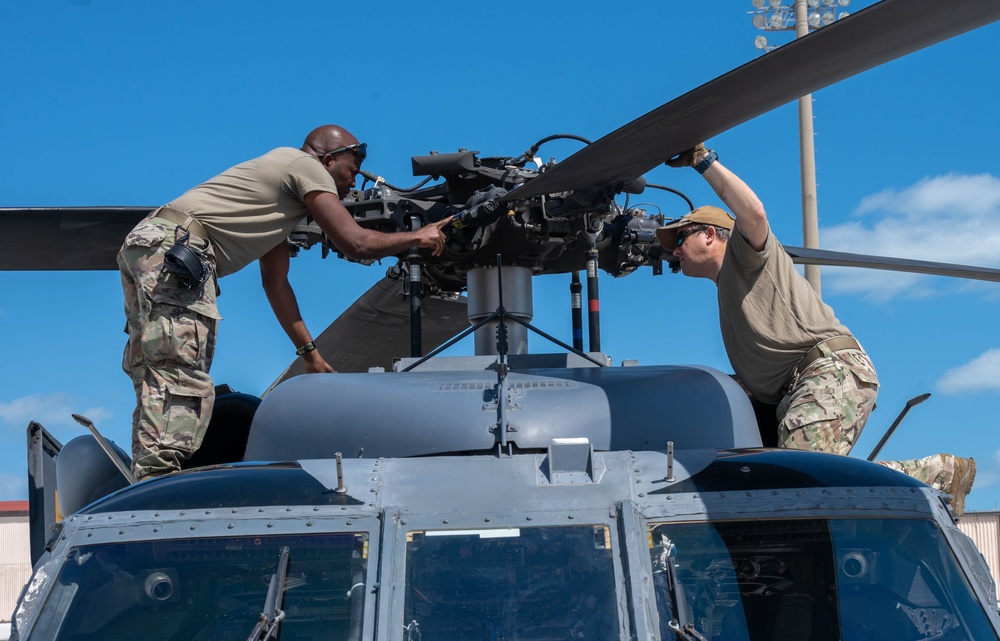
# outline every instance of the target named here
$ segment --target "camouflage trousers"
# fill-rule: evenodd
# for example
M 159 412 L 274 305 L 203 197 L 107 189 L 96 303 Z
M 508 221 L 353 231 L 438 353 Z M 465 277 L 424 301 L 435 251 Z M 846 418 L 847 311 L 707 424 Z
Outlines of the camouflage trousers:
M 790 385 L 790 391 L 778 406 L 779 426 L 779 447 L 803 449 L 848 455 L 856 442 L 875 405 L 879 379 L 867 354 L 860 350 L 846 350 L 831 352 L 820 346 L 824 356 L 808 366 Z M 880 465 L 896 470 L 939 490 L 949 491 L 956 470 L 955 457 L 949 454 L 939 454 L 923 458 L 900 461 L 875 461 Z
M 124 351 L 122 368 L 132 379 L 138 404 L 132 418 L 132 469 L 137 478 L 179 470 L 181 465 L 200 445 L 210 419 L 214 400 L 214 386 L 208 372 L 212 362 L 219 316 L 216 305 L 215 258 L 209 242 L 190 236 L 190 248 L 201 252 L 214 273 L 202 287 L 189 290 L 180 285 L 175 276 L 163 270 L 164 253 L 175 243 L 177 224 L 158 218 L 147 218 L 129 233 L 117 257 L 124 293 L 128 340 Z
M 923 458 L 899 461 L 875 461 L 880 465 L 903 473 L 941 491 L 948 493 L 952 492 L 952 484 L 956 471 L 956 457 L 950 454 L 941 453 Z
M 791 381 L 788 392 L 779 405 L 777 412 L 779 419 L 778 443 L 780 447 L 811 450 L 848 455 L 856 442 L 874 407 L 879 383 L 874 367 L 863 350 L 844 350 L 832 352 L 821 344 L 823 356 L 809 365 Z

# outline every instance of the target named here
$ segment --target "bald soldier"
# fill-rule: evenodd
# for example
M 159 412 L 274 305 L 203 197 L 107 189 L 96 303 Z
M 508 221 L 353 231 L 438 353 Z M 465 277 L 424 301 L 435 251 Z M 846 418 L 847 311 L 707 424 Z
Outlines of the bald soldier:
M 717 153 L 700 145 L 666 162 L 673 167 L 694 167 L 735 215 L 735 219 L 722 209 L 706 205 L 657 230 L 657 237 L 663 249 L 674 254 L 684 275 L 710 279 L 717 285 L 720 322 L 724 345 L 737 379 L 751 395 L 766 404 L 777 405 L 778 446 L 848 455 L 874 408 L 879 383 L 874 366 L 856 339 L 799 273 L 771 231 L 762 202 L 742 180 L 719 162 Z M 953 496 L 953 511 L 960 516 L 975 476 L 975 460 L 940 454 L 916 460 L 879 463 L 903 472 Z
M 209 375 L 215 344 L 217 323 L 221 318 L 216 308 L 217 280 L 258 261 L 263 288 L 274 313 L 310 373 L 334 371 L 315 348 L 288 279 L 290 260 L 286 237 L 308 214 L 342 252 L 354 259 L 376 259 L 401 253 L 413 247 L 428 248 L 438 256 L 446 239 L 442 231 L 445 220 L 414 231 L 388 234 L 361 228 L 340 201 L 353 188 L 368 148 L 344 128 L 327 124 L 310 132 L 300 148 L 282 147 L 235 166 L 193 188 L 144 219 L 128 235 L 117 257 L 124 289 L 128 339 L 122 367 L 131 377 L 137 398 L 132 441 L 133 471 L 137 478 L 176 472 L 201 444 L 214 404 L 214 386 Z

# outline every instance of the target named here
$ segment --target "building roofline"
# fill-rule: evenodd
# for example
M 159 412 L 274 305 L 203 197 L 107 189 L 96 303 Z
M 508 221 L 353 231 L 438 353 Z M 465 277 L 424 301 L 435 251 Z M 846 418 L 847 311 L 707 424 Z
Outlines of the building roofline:
M 21 516 L 29 514 L 29 502 L 26 500 L 17 500 L 15 501 L 0 501 L 0 516 Z

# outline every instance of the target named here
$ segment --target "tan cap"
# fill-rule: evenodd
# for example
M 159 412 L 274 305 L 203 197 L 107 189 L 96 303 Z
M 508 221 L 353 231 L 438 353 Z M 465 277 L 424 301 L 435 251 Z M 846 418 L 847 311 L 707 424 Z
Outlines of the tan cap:
M 656 230 L 656 236 L 662 248 L 671 253 L 676 247 L 677 232 L 678 228 L 691 224 L 706 224 L 730 230 L 734 227 L 735 220 L 725 211 L 715 206 L 703 206 L 695 209 L 684 216 Z

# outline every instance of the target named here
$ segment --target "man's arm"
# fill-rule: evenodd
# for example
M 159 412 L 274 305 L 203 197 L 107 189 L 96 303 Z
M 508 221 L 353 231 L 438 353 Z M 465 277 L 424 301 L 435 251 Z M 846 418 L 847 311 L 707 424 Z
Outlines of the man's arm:
M 288 280 L 290 260 L 287 243 L 283 240 L 259 259 L 262 282 L 263 287 L 273 311 L 280 324 L 297 349 L 313 340 L 301 316 L 294 292 Z M 335 371 L 320 354 L 317 349 L 302 354 L 306 371 L 312 373 Z
M 433 255 L 439 255 L 443 249 L 445 238 L 441 228 L 449 222 L 450 218 L 426 226 L 416 231 L 406 232 L 384 233 L 364 228 L 357 224 L 335 194 L 317 191 L 306 194 L 305 201 L 311 215 L 339 250 L 355 260 L 376 259 L 400 253 L 415 246 L 432 249 Z
M 751 246 L 757 251 L 762 251 L 768 234 L 768 224 L 763 204 L 749 186 L 716 159 L 703 171 L 702 175 L 736 218 L 736 226 Z M 710 154 L 704 145 L 701 144 L 667 162 L 671 167 L 688 166 L 695 167 Z

